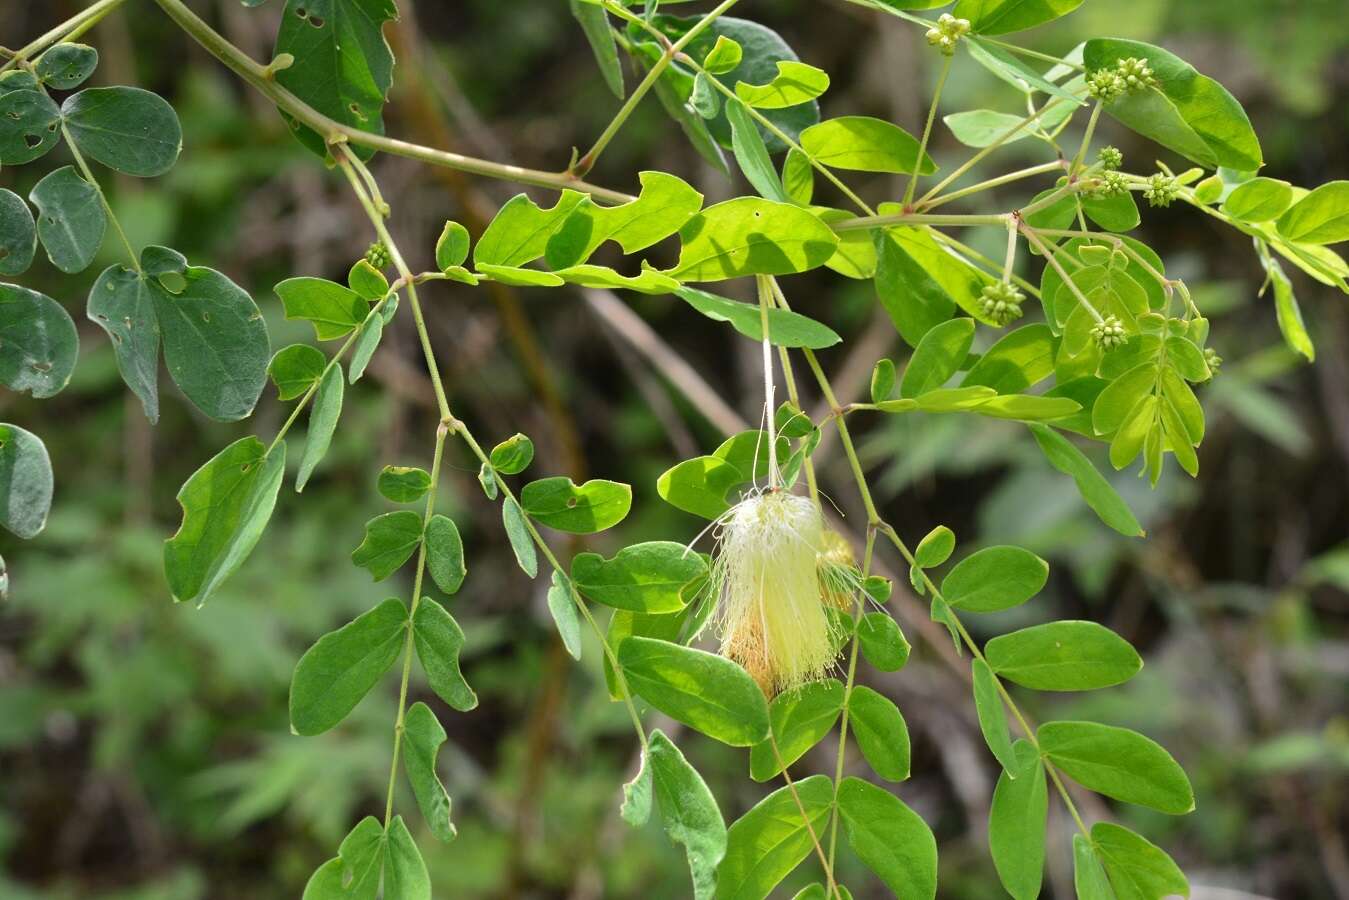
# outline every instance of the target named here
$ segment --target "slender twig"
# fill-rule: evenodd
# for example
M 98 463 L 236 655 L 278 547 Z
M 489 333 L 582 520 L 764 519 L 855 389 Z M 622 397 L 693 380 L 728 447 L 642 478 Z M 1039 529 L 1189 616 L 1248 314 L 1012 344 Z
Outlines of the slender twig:
M 104 191 L 72 137 L 63 119 L 60 128 L 63 138 L 83 176 L 95 190 L 108 218 L 126 251 L 132 266 L 138 273 L 142 272 L 138 254 L 128 238 Z
M 992 188 L 1026 178 L 1055 171 L 1063 171 L 1065 164 L 1063 160 L 1053 161 L 1022 169 L 986 180 L 964 188 L 936 197 L 922 205 L 922 211 L 928 211 L 952 201 L 976 194 Z
M 56 26 L 23 47 L 13 52 L 9 59 L 0 67 L 0 73 L 30 60 L 37 54 L 49 45 L 63 40 L 73 33 L 83 33 L 86 22 L 91 26 L 114 9 L 121 5 L 126 0 L 100 0 Z
M 1060 277 L 1077 299 L 1097 323 L 1103 322 L 1103 318 L 1074 281 L 1068 274 L 1058 260 L 1056 250 L 1051 250 L 1039 237 L 1035 229 L 1029 226 L 1023 221 L 1018 221 L 1018 227 L 1028 240 L 1046 259 L 1049 265 L 1058 273 Z
M 943 61 L 922 133 L 913 171 L 910 176 L 903 198 L 903 203 L 907 207 L 912 201 L 922 165 L 930 139 L 941 95 L 952 65 L 954 55 L 943 55 Z

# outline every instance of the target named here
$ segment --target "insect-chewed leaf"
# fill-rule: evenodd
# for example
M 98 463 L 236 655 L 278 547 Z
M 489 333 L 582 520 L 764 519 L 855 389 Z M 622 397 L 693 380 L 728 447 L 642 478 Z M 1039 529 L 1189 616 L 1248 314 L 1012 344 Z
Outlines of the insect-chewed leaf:
M 434 514 L 427 523 L 425 532 L 427 568 L 439 588 L 451 595 L 457 592 L 466 575 L 463 548 L 459 532 L 453 520 L 441 514 Z
M 952 14 L 969 20 L 972 32 L 980 34 L 997 35 L 1021 31 L 1053 20 L 1069 13 L 1082 4 L 1083 0 L 1036 0 L 1030 3 L 1023 0 L 959 0 Z
M 1045 773 L 1034 747 L 1029 741 L 1021 739 L 1012 747 L 1015 757 L 1014 767 L 1000 772 L 991 805 L 988 829 L 990 853 L 1001 881 L 1014 900 L 1033 900 L 1040 895 L 1044 866 L 1048 799 Z
M 592 479 L 579 486 L 563 475 L 539 480 L 525 485 L 520 494 L 520 501 L 523 511 L 538 522 L 558 530 L 578 534 L 588 534 L 604 530 L 621 522 L 630 511 L 632 491 L 629 485 L 601 479 Z
M 73 42 L 63 42 L 53 46 L 42 54 L 35 66 L 36 75 L 42 83 L 58 90 L 70 90 L 80 85 L 91 75 L 97 66 L 99 55 L 95 48 L 85 44 Z
M 382 581 L 406 563 L 421 542 L 423 535 L 423 523 L 421 515 L 411 510 L 400 510 L 373 517 L 365 524 L 365 534 L 361 544 L 351 553 L 353 564 L 369 570 L 375 581 Z
M 32 212 L 24 200 L 10 190 L 0 189 L 0 275 L 19 275 L 26 271 L 32 263 L 36 249 L 36 225 Z
M 399 18 L 394 0 L 287 0 L 276 42 L 274 55 L 287 54 L 293 58 L 292 65 L 276 72 L 276 81 L 322 114 L 353 128 L 376 133 L 383 133 L 382 109 L 392 80 L 393 56 L 383 36 L 383 23 Z M 296 123 L 296 137 L 317 155 L 327 156 L 326 137 Z
M 872 612 L 864 615 L 857 625 L 857 634 L 862 654 L 872 666 L 881 671 L 889 672 L 898 671 L 907 663 L 911 648 L 899 626 L 890 615 L 884 612 Z
M 404 767 L 419 807 L 430 830 L 440 840 L 447 842 L 456 837 L 456 830 L 451 821 L 451 800 L 436 771 L 436 760 L 440 747 L 446 740 L 446 733 L 432 711 L 425 703 L 416 702 L 407 710 L 402 741 Z
M 967 356 L 972 342 L 976 323 L 971 318 L 959 317 L 942 323 L 927 332 L 917 346 L 905 370 L 900 383 L 900 398 L 913 398 L 942 386 L 954 375 Z
M 1055 766 L 1085 787 L 1111 798 L 1148 807 L 1173 815 L 1186 814 L 1194 808 L 1194 794 L 1187 776 L 1171 755 L 1154 741 L 1134 731 L 1086 721 L 1047 722 L 1036 730 L 1041 749 Z
M 82 153 L 121 173 L 143 177 L 159 176 L 172 168 L 182 148 L 182 130 L 176 113 L 167 101 L 152 92 L 132 87 L 117 86 L 85 89 L 67 98 L 61 108 L 62 119 L 71 139 Z
M 53 495 L 53 472 L 45 445 L 36 435 L 12 424 L 0 423 L 0 525 L 20 538 L 29 539 L 41 532 L 45 526 Z
M 633 691 L 657 709 L 714 738 L 732 746 L 751 746 L 765 739 L 769 732 L 769 711 L 763 693 L 745 670 L 733 662 L 720 656 L 665 641 L 630 636 L 619 645 L 618 660 Z
M 334 361 L 321 380 L 311 408 L 309 431 L 296 482 L 296 491 L 302 491 L 313 472 L 326 453 L 340 418 L 344 393 L 343 375 L 340 363 Z
M 761 311 L 757 305 L 732 300 L 687 286 L 680 286 L 675 291 L 676 295 L 705 316 L 715 321 L 728 322 L 741 334 L 755 341 L 762 341 L 762 324 Z M 767 310 L 769 341 L 777 346 L 796 348 L 822 349 L 841 342 L 841 337 L 828 326 L 793 311 L 774 308 Z
M 518 267 L 543 256 L 552 237 L 561 228 L 578 205 L 590 202 L 588 196 L 575 191 L 564 190 L 555 205 L 548 209 L 541 208 L 525 194 L 517 195 L 503 205 L 489 224 L 473 249 L 474 266 L 485 272 L 484 265 Z
M 1337 180 L 1321 185 L 1301 198 L 1279 217 L 1276 227 L 1279 233 L 1290 240 L 1313 244 L 1328 244 L 1349 240 L 1349 180 Z
M 721 900 L 761 900 L 807 857 L 813 846 L 811 832 L 822 834 L 832 808 L 833 786 L 828 776 L 817 774 L 795 782 L 795 798 L 791 789 L 785 786 L 768 795 L 729 827 L 726 855 L 718 871 L 717 897 Z
M 1165 851 L 1128 829 L 1110 822 L 1098 822 L 1091 828 L 1091 838 L 1098 857 L 1103 864 L 1117 900 L 1153 900 L 1160 897 L 1189 896 L 1189 884 L 1184 874 Z
M 164 545 L 164 567 L 175 601 L 196 600 L 200 606 L 237 570 L 257 543 L 270 518 L 285 469 L 286 444 L 282 441 L 269 451 L 256 437 L 250 436 L 230 444 L 190 476 L 176 496 L 184 514 L 179 530 Z
M 666 833 L 671 839 L 685 847 L 691 872 L 694 900 L 712 900 L 717 888 L 717 868 L 725 855 L 728 841 L 726 825 L 713 795 L 700 775 L 688 762 L 676 746 L 658 729 L 650 735 L 648 754 L 656 802 L 660 810 Z
M 839 242 L 833 231 L 812 213 L 797 206 L 751 197 L 741 197 L 710 206 L 692 218 L 680 229 L 681 249 L 678 263 L 667 273 L 678 280 L 694 282 L 717 281 L 751 274 L 782 275 L 806 271 L 824 264 L 834 254 Z
M 306 344 L 292 344 L 275 353 L 266 370 L 278 389 L 278 399 L 285 401 L 301 396 L 319 382 L 329 361 L 320 350 Z M 150 358 L 151 363 L 156 361 L 154 353 Z M 115 270 L 107 270 L 106 276 Z
M 632 779 L 623 785 L 623 798 L 620 809 L 620 814 L 627 823 L 635 828 L 644 825 L 649 820 L 653 798 L 653 779 L 649 762 L 649 750 L 641 753 L 639 769 Z
M 1159 87 L 1130 92 L 1105 105 L 1105 110 L 1128 127 L 1203 166 L 1213 168 L 1224 166 L 1240 171 L 1255 171 L 1263 164 L 1261 148 L 1247 116 L 1238 101 L 1218 82 L 1201 74 L 1177 56 L 1161 48 L 1143 42 L 1113 38 L 1089 40 L 1084 47 L 1083 60 L 1088 72 L 1110 67 L 1127 58 L 1144 59 L 1153 72 Z
M 45 93 L 37 89 L 23 88 L 0 93 L 0 165 L 9 166 L 26 164 L 44 156 L 60 139 L 61 110 Z
M 1027 601 L 1042 589 L 1048 578 L 1048 565 L 1044 560 L 1024 549 L 1012 546 L 995 546 L 978 551 L 958 563 L 942 581 L 941 592 L 948 604 L 957 609 L 973 612 L 993 612 L 1014 607 Z
M 997 680 L 986 662 L 976 658 L 972 663 L 973 693 L 977 717 L 983 737 L 990 750 L 1005 770 L 1016 774 L 1018 770 L 1006 718 L 1007 713 L 998 692 Z
M 919 159 L 919 141 L 899 126 L 883 120 L 865 116 L 844 116 L 824 121 L 803 131 L 800 142 L 803 150 L 815 161 L 831 168 L 860 171 L 905 174 L 916 172 L 926 175 L 936 172 L 937 166 L 925 151 Z
M 384 830 L 376 818 L 368 816 L 359 822 L 343 840 L 339 849 L 339 856 L 326 862 L 312 875 L 305 888 L 302 900 L 375 900 L 378 893 L 385 847 Z
M 296 277 L 282 281 L 275 286 L 275 291 L 282 301 L 287 319 L 301 319 L 311 322 L 319 340 L 332 340 L 348 334 L 365 320 L 369 309 L 368 303 L 354 291 L 342 285 L 324 279 L 309 277 Z
M 905 721 L 897 706 L 886 697 L 864 685 L 856 685 L 849 697 L 848 706 L 854 736 L 865 758 L 877 775 L 890 781 L 904 781 L 910 776 L 910 742 Z
M 459 654 L 465 640 L 462 630 L 452 616 L 436 601 L 428 597 L 423 597 L 413 617 L 413 638 L 418 657 L 427 675 L 429 684 L 439 697 L 458 711 L 469 711 L 477 706 L 477 697 L 462 675 L 459 662 Z
M 707 574 L 707 565 L 699 554 L 680 544 L 666 541 L 652 541 L 623 548 L 610 561 L 595 553 L 581 553 L 572 561 L 571 576 L 578 589 L 591 600 L 620 609 L 657 614 L 677 612 L 687 604 L 681 590 L 691 582 Z
M 843 685 L 836 678 L 826 678 L 779 694 L 769 705 L 772 739 L 756 743 L 751 750 L 750 763 L 751 777 L 756 781 L 767 781 L 777 776 L 784 766 L 790 766 L 828 734 L 841 713 L 844 693 Z
M 299 660 L 292 678 L 289 701 L 291 727 L 298 735 L 320 734 L 340 723 L 372 688 L 397 659 L 403 648 L 408 620 L 406 607 L 397 598 L 389 598 L 339 629 L 322 636 Z
M 78 335 L 71 317 L 59 303 L 45 295 L 14 284 L 0 283 L 0 382 L 13 391 L 30 393 L 34 398 L 46 398 L 59 393 L 69 382 L 78 357 Z
M 937 848 L 932 832 L 922 818 L 899 799 L 888 791 L 855 777 L 847 777 L 838 787 L 839 812 L 850 844 L 861 859 L 897 896 L 930 900 L 936 896 L 937 876 Z
M 811 65 L 791 60 L 777 61 L 777 73 L 768 84 L 748 84 L 742 81 L 735 84 L 735 92 L 738 98 L 749 106 L 759 109 L 779 109 L 793 106 L 813 100 L 821 95 L 828 89 L 830 82 L 828 73 Z
M 30 194 L 30 199 L 39 211 L 37 233 L 53 265 L 65 273 L 76 273 L 84 270 L 92 261 L 103 241 L 107 223 L 107 216 L 97 188 L 79 175 L 73 167 L 65 166 L 50 173 L 37 183 Z

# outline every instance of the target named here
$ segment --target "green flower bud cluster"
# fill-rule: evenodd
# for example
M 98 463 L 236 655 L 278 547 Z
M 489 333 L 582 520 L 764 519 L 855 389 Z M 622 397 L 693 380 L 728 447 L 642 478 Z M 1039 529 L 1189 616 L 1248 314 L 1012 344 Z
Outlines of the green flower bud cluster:
M 1149 177 L 1147 188 L 1144 192 L 1144 197 L 1152 207 L 1168 207 L 1175 198 L 1179 195 L 1180 187 L 1175 177 L 1164 173 L 1157 173 Z
M 389 251 L 382 241 L 378 241 L 371 244 L 367 250 L 365 256 L 366 261 L 377 270 L 381 270 L 387 267 L 391 261 Z
M 936 26 L 927 31 L 926 38 L 929 44 L 940 49 L 943 54 L 949 56 L 953 54 L 957 43 L 970 29 L 971 25 L 968 19 L 958 18 L 948 13 L 943 13 L 938 20 Z
M 1128 182 L 1124 175 L 1115 171 L 1104 171 L 1100 176 L 1096 185 L 1091 191 L 1092 195 L 1098 197 L 1117 197 L 1126 195 L 1129 190 Z
M 1213 347 L 1205 348 L 1204 355 L 1205 361 L 1211 373 L 1215 376 L 1221 367 L 1223 360 Z
M 1119 61 L 1115 67 L 1099 69 L 1087 75 L 1087 84 L 1090 95 L 1096 99 L 1107 103 L 1127 94 L 1159 85 L 1152 70 L 1145 60 L 1130 57 Z
M 1023 313 L 1021 306 L 1025 295 L 1010 283 L 1004 282 L 997 282 L 984 287 L 981 293 L 981 307 L 984 313 L 1001 327 L 1021 317 Z
M 1098 153 L 1098 159 L 1102 168 L 1108 171 L 1113 171 L 1117 170 L 1122 166 L 1123 160 L 1122 152 L 1118 148 L 1108 145 L 1100 149 Z
M 1116 315 L 1110 315 L 1091 328 L 1091 336 L 1098 347 L 1104 351 L 1109 351 L 1124 344 L 1127 339 L 1127 333 L 1121 320 Z

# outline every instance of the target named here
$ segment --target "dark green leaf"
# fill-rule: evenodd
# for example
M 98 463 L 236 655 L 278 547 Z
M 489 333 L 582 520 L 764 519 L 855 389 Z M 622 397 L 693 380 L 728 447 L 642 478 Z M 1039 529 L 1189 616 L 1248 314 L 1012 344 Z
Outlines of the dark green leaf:
M 85 89 L 67 98 L 61 107 L 61 114 L 71 139 L 83 154 L 117 171 L 134 176 L 149 177 L 160 175 L 172 168 L 182 148 L 182 132 L 176 112 L 165 100 L 152 92 L 133 87 L 117 86 Z
M 369 571 L 376 582 L 381 581 L 390 576 L 408 561 L 422 540 L 423 532 L 422 516 L 410 510 L 400 510 L 380 515 L 371 519 L 365 524 L 365 534 L 361 544 L 352 552 L 351 557 L 354 564 Z
M 465 640 L 462 630 L 452 616 L 436 601 L 428 597 L 423 597 L 413 617 L 413 637 L 417 655 L 433 691 L 450 706 L 462 712 L 470 711 L 478 705 L 477 697 L 464 678 L 460 668 L 459 656 Z
M 68 42 L 62 42 L 53 46 L 42 54 L 35 66 L 36 76 L 46 85 L 59 90 L 70 90 L 80 85 L 91 75 L 97 66 L 99 55 L 95 48 L 85 44 Z
M 741 334 L 755 341 L 762 341 L 762 326 L 761 311 L 757 305 L 731 300 L 690 287 L 681 286 L 674 293 L 711 320 L 728 322 Z M 773 308 L 768 310 L 769 339 L 774 345 L 792 348 L 822 349 L 841 342 L 841 337 L 827 326 L 793 311 Z
M 32 262 L 36 248 L 36 229 L 32 212 L 22 198 L 8 190 L 0 189 L 0 275 L 19 275 L 28 269 Z
M 384 327 L 385 319 L 383 315 L 371 315 L 367 317 L 353 348 L 348 374 L 349 382 L 353 384 L 361 378 L 380 342 Z M 386 305 L 386 309 L 392 308 Z
M 721 900 L 764 900 L 780 882 L 806 858 L 814 846 L 810 832 L 818 836 L 824 833 L 832 806 L 833 787 L 829 777 L 817 774 L 795 782 L 795 797 L 789 788 L 783 787 L 768 795 L 729 827 L 726 856 L 718 870 L 717 897 Z M 801 806 L 806 810 L 806 817 L 801 816 Z
M 1015 757 L 1014 766 L 1000 773 L 994 793 L 989 818 L 989 849 L 1001 882 L 1014 900 L 1035 900 L 1040 894 L 1044 868 L 1048 798 L 1045 772 L 1033 745 L 1023 738 L 1012 747 Z
M 345 336 L 364 321 L 369 309 L 367 302 L 352 290 L 334 282 L 312 277 L 295 277 L 283 281 L 275 286 L 275 291 L 282 301 L 287 319 L 300 319 L 310 321 L 319 340 L 331 340 Z
M 756 743 L 751 750 L 750 763 L 751 777 L 756 781 L 767 781 L 777 776 L 784 766 L 790 766 L 828 734 L 841 713 L 844 693 L 843 685 L 835 678 L 826 678 L 779 694 L 769 705 L 772 739 Z
M 514 475 L 524 471 L 534 459 L 534 444 L 525 434 L 517 433 L 494 447 L 490 455 L 490 461 L 495 470 L 506 475 Z
M 383 878 L 383 897 L 393 900 L 431 900 L 432 895 L 429 875 L 422 857 L 401 816 L 395 816 L 388 829 Z
M 430 830 L 439 840 L 447 842 L 453 840 L 457 832 L 451 821 L 451 801 L 436 771 L 436 761 L 439 750 L 448 736 L 426 703 L 416 702 L 406 712 L 402 741 L 404 767 L 419 807 Z
M 341 414 L 344 392 L 343 374 L 340 363 L 334 361 L 321 380 L 311 408 L 309 430 L 296 481 L 297 492 L 302 490 L 318 464 L 326 454 Z
M 69 382 L 78 357 L 78 334 L 70 317 L 63 307 L 50 297 L 17 285 L 0 283 L 0 382 L 13 391 L 30 393 L 34 398 L 46 398 L 59 393 Z
M 601 479 L 592 479 L 579 486 L 563 475 L 528 483 L 520 493 L 520 502 L 524 512 L 537 521 L 557 530 L 578 534 L 587 534 L 605 530 L 621 522 L 626 516 L 631 506 L 631 489 L 629 485 Z
M 887 672 L 898 671 L 907 663 L 911 649 L 898 624 L 885 612 L 872 612 L 864 615 L 857 624 L 857 634 L 863 656 L 878 670 Z
M 983 549 L 967 557 L 954 567 L 941 583 L 941 591 L 947 603 L 955 608 L 975 612 L 992 612 L 1010 608 L 1026 602 L 1043 588 L 1048 576 L 1048 567 L 1044 560 L 1024 549 L 1012 546 L 997 546 Z
M 685 847 L 691 872 L 694 900 L 711 900 L 717 888 L 717 868 L 726 854 L 727 844 L 727 829 L 714 797 L 702 778 L 673 743 L 658 729 L 650 735 L 648 751 L 655 795 L 662 817 L 666 834 L 675 842 Z
M 268 365 L 267 372 L 278 389 L 278 399 L 284 401 L 294 399 L 304 394 L 320 380 L 327 366 L 328 360 L 321 351 L 307 344 L 293 344 L 277 352 Z M 150 359 L 150 364 L 157 365 L 157 347 L 154 347 Z M 118 269 L 108 269 L 102 278 L 118 275 Z M 152 391 L 155 385 L 152 378 L 149 383 Z M 97 285 L 93 293 L 97 296 L 99 292 Z M 137 278 L 136 285 L 141 284 Z
M 255 437 L 249 436 L 230 444 L 189 477 L 176 496 L 183 511 L 183 521 L 175 535 L 164 543 L 164 563 L 167 579 L 175 601 L 196 600 L 200 607 L 242 563 L 257 543 L 270 518 L 285 469 L 286 444 L 282 442 L 270 451 Z
M 618 649 L 619 662 L 633 691 L 660 711 L 716 739 L 733 746 L 751 746 L 765 739 L 769 732 L 769 716 L 767 703 L 761 690 L 743 668 L 729 660 L 713 654 L 664 641 L 634 636 L 624 640 Z
M 538 572 L 537 553 L 523 513 L 518 503 L 508 495 L 503 501 L 503 524 L 518 564 L 523 571 L 531 578 L 535 578 Z M 496 485 L 489 467 L 485 466 L 483 472 L 488 474 L 493 480 L 484 482 L 484 487 L 490 483 L 492 487 L 488 497 L 495 495 Z M 484 480 L 481 473 L 480 480 Z
M 342 721 L 394 663 L 402 651 L 408 622 L 407 611 L 401 601 L 391 597 L 341 628 L 325 635 L 306 651 L 297 664 L 291 683 L 289 705 L 292 730 L 299 735 L 315 735 L 327 731 Z
M 466 569 L 461 538 L 455 522 L 443 515 L 435 513 L 427 523 L 425 531 L 426 555 L 427 568 L 438 587 L 447 594 L 452 595 L 458 591 L 466 575 Z
M 1098 689 L 1122 683 L 1133 677 L 1142 667 L 1142 661 L 1132 646 L 1112 631 L 1092 621 L 1057 621 L 1023 629 L 993 638 L 986 646 L 985 653 L 989 663 L 998 674 L 1022 686 L 1037 690 L 1070 691 Z
M 921 817 L 890 792 L 855 777 L 847 777 L 838 787 L 838 807 L 850 845 L 866 865 L 898 896 L 911 900 L 931 900 L 936 896 L 937 878 L 937 848 L 932 832 Z
M 910 743 L 906 725 L 902 715 L 893 702 L 865 685 L 856 685 L 849 696 L 848 705 L 852 732 L 863 755 L 877 775 L 888 780 L 897 782 L 908 779 L 910 768 Z
M 1042 750 L 1056 767 L 1087 788 L 1120 801 L 1139 804 L 1170 814 L 1185 814 L 1194 808 L 1193 792 L 1186 774 L 1166 750 L 1150 739 L 1134 731 L 1090 722 L 1049 722 L 1040 726 L 1036 733 Z
M 44 92 L 34 89 L 17 89 L 0 94 L 0 165 L 7 166 L 21 165 L 43 157 L 60 139 L 61 110 Z
M 572 561 L 571 576 L 579 590 L 591 600 L 616 608 L 655 614 L 677 612 L 686 606 L 681 590 L 691 582 L 707 575 L 707 566 L 699 554 L 680 544 L 666 541 L 655 541 L 630 546 L 623 549 L 610 561 L 595 553 L 581 553 Z
M 66 166 L 52 172 L 37 183 L 30 194 L 30 200 L 38 208 L 37 232 L 51 262 L 63 272 L 76 273 L 85 269 L 92 261 L 103 241 L 108 220 L 98 189 L 79 175 L 73 167 Z
M 596 5 L 578 0 L 568 0 L 571 13 L 581 26 L 599 66 L 601 74 L 606 84 L 617 97 L 622 98 L 625 92 L 623 74 L 617 51 L 617 44 L 605 11 Z
M 416 467 L 396 466 L 387 466 L 382 469 L 377 481 L 378 491 L 388 500 L 398 503 L 410 503 L 416 501 L 426 494 L 432 484 L 431 475 L 424 470 Z
M 20 538 L 31 539 L 41 532 L 45 526 L 50 509 L 53 492 L 53 472 L 47 451 L 42 441 L 35 435 L 15 425 L 0 422 L 0 525 Z

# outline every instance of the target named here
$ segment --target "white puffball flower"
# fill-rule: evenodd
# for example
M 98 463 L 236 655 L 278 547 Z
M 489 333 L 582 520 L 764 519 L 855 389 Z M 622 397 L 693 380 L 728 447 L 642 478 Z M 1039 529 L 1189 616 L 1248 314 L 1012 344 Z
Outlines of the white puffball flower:
M 835 664 L 842 625 L 827 615 L 819 575 L 820 554 L 829 550 L 820 511 L 811 500 L 780 489 L 749 493 L 721 519 L 711 573 L 712 600 L 718 603 L 715 620 L 721 639 L 721 653 L 744 667 L 769 696 L 821 678 Z

